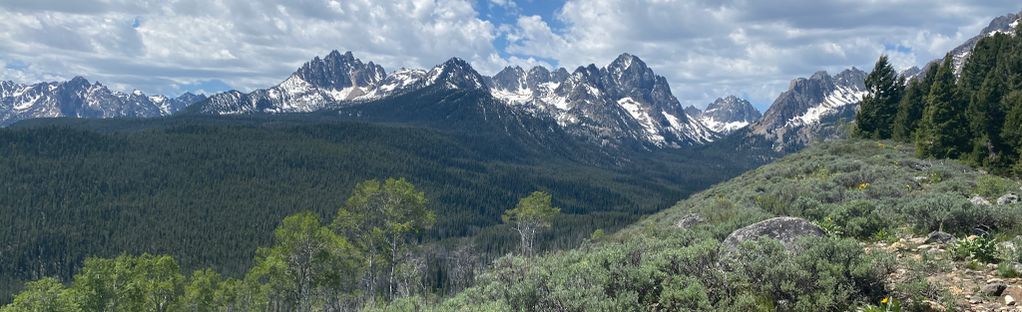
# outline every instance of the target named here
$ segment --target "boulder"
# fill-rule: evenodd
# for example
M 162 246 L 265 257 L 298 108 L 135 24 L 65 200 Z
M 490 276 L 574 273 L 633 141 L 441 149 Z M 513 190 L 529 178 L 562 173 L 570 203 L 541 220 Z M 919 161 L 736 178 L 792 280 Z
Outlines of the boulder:
M 825 235 L 825 231 L 819 227 L 804 219 L 792 217 L 777 217 L 758 222 L 734 231 L 726 238 L 722 244 L 723 251 L 732 251 L 737 250 L 738 246 L 744 242 L 749 241 L 753 241 L 762 238 L 768 238 L 778 240 L 784 247 L 787 251 L 796 251 L 798 240 L 804 237 L 819 237 Z
M 997 199 L 997 204 L 1000 205 L 1005 205 L 1014 204 L 1019 202 L 1019 196 L 1013 193 L 1009 193 L 1004 195 Z
M 690 229 L 695 226 L 702 223 L 707 222 L 704 218 L 697 214 L 692 213 L 687 215 L 684 217 L 678 220 L 675 226 L 681 229 Z
M 975 205 L 984 205 L 988 206 L 992 204 L 989 201 L 982 197 L 978 195 L 977 195 L 970 198 L 970 202 Z
M 1007 286 L 1004 282 L 994 281 L 996 282 L 989 283 L 984 286 L 980 289 L 980 294 L 985 296 L 989 296 L 996 297 L 1001 295 L 1005 290 Z
M 1016 286 L 1010 286 L 1001 293 L 1004 297 L 1006 305 L 1017 305 L 1017 300 L 1022 297 L 1022 287 Z
M 924 243 L 927 244 L 947 244 L 953 241 L 954 238 L 951 234 L 940 231 L 935 231 L 928 234 L 927 238 Z

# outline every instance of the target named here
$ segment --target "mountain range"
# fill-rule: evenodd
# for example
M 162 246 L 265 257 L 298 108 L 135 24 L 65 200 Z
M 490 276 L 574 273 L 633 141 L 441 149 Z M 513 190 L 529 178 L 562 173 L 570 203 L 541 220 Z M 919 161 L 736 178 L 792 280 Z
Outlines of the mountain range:
M 593 65 L 578 68 L 570 73 L 564 67 L 552 71 L 542 67 L 534 67 L 527 71 L 520 67 L 508 67 L 491 77 L 481 75 L 462 59 L 453 58 L 431 69 L 402 69 L 390 74 L 372 62 L 364 63 L 349 52 L 342 54 L 335 51 L 322 58 L 318 57 L 307 63 L 279 85 L 245 94 L 235 91 L 217 94 L 189 109 L 193 113 L 224 115 L 255 113 L 297 113 L 362 106 L 384 99 L 430 88 L 437 88 L 450 91 L 481 91 L 513 111 L 550 123 L 564 131 L 589 141 L 605 145 L 621 145 L 635 143 L 656 147 L 677 147 L 708 143 L 722 135 L 696 120 L 690 120 L 681 104 L 672 93 L 665 78 L 656 74 L 640 58 L 624 53 L 608 65 L 600 68 Z
M 492 77 L 481 75 L 466 61 L 455 57 L 430 69 L 400 69 L 389 73 L 380 65 L 358 59 L 350 52 L 333 51 L 324 57 L 316 57 L 303 65 L 278 85 L 245 93 L 234 90 L 207 96 L 187 93 L 178 97 L 148 96 L 138 91 L 127 93 L 112 91 L 98 82 L 92 83 L 80 77 L 64 82 L 48 82 L 26 85 L 8 81 L 0 81 L 0 127 L 25 119 L 55 117 L 100 118 L 123 117 L 139 118 L 165 116 L 178 113 L 216 115 L 300 113 L 331 111 L 357 117 L 367 111 L 375 111 L 377 121 L 384 115 L 400 113 L 366 109 L 377 103 L 400 96 L 413 97 L 423 93 L 471 93 L 486 98 L 478 100 L 501 106 L 479 106 L 485 119 L 494 110 L 506 111 L 534 134 L 556 130 L 602 146 L 641 146 L 645 148 L 680 148 L 711 143 L 729 135 L 753 137 L 769 143 L 778 151 L 800 148 L 813 141 L 840 133 L 837 121 L 851 119 L 865 91 L 864 84 L 865 72 L 852 67 L 834 75 L 820 71 L 807 78 L 794 79 L 787 90 L 779 95 L 766 112 L 761 114 L 746 100 L 731 95 L 720 98 L 703 109 L 681 106 L 664 77 L 656 74 L 640 57 L 624 53 L 602 68 L 592 64 L 569 71 L 565 69 L 507 67 Z M 981 33 L 950 52 L 958 67 L 966 59 L 979 39 L 1000 32 L 1008 32 L 1019 23 L 1019 13 L 995 18 Z M 910 79 L 923 70 L 911 68 L 902 73 Z
M 165 116 L 172 114 L 189 105 L 205 100 L 206 95 L 186 93 L 174 98 L 170 98 L 162 95 L 148 96 L 137 90 L 130 93 L 112 91 L 97 81 L 92 83 L 82 77 L 78 76 L 66 82 L 47 82 L 32 84 L 21 84 L 11 81 L 0 81 L 0 126 L 7 126 L 21 120 L 36 118 L 71 117 L 82 118 L 97 118 L 130 117 L 139 118 Z

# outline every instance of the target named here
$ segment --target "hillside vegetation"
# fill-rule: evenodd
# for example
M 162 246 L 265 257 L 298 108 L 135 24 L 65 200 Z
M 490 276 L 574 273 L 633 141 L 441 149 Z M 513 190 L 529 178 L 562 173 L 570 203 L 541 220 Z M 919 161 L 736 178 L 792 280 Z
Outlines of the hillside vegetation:
M 930 64 L 925 71 L 907 81 L 898 75 L 885 56 L 881 57 L 865 82 L 869 94 L 864 98 L 856 118 L 857 134 L 862 137 L 878 139 L 891 139 L 914 144 L 920 157 L 953 158 L 1002 174 L 1022 175 L 1022 78 L 1022 25 L 1018 25 L 1011 34 L 997 33 L 980 40 L 959 69 L 955 66 L 954 55 L 948 54 L 942 61 Z
M 113 259 L 90 258 L 69 285 L 48 277 L 30 283 L 3 311 L 94 311 L 117 308 L 169 311 L 341 311 L 361 309 L 372 311 L 918 311 L 977 309 L 973 303 L 996 302 L 1002 293 L 1020 294 L 1019 280 L 1022 257 L 1022 203 L 1017 202 L 1018 182 L 980 172 L 954 160 L 925 160 L 914 158 L 912 146 L 884 141 L 844 140 L 820 144 L 715 186 L 610 235 L 598 229 L 577 248 L 526 256 L 509 254 L 492 262 L 474 278 L 462 271 L 460 277 L 472 279 L 470 287 L 452 296 L 430 290 L 415 254 L 423 250 L 413 245 L 416 231 L 433 226 L 434 216 L 424 205 L 425 195 L 403 180 L 361 183 L 331 221 L 307 212 L 290 215 L 275 231 L 272 245 L 258 249 L 254 266 L 240 279 L 223 277 L 212 269 L 186 273 L 171 256 L 123 255 Z M 749 240 L 732 248 L 721 242 L 736 230 L 775 216 L 789 216 L 807 219 L 822 229 L 820 236 L 803 236 L 791 248 L 771 239 Z M 408 205 L 386 210 L 384 219 L 357 211 L 390 201 L 384 198 L 407 198 Z M 556 213 L 543 193 L 533 193 L 518 205 Z M 926 235 L 942 231 L 958 239 L 930 243 Z M 977 284 L 996 274 L 1012 283 L 1008 288 L 995 279 L 981 289 Z M 395 249 L 372 247 L 387 240 L 395 242 Z M 906 249 L 903 242 L 924 242 L 931 244 Z
M 666 311 L 689 310 L 756 311 L 782 310 L 805 311 L 842 311 L 869 304 L 876 305 L 889 296 L 905 304 L 903 308 L 924 311 L 934 304 L 954 309 L 957 298 L 946 289 L 925 279 L 927 272 L 910 270 L 910 276 L 894 281 L 889 277 L 896 267 L 910 267 L 908 258 L 896 259 L 891 252 L 863 248 L 875 241 L 894 241 L 900 237 L 925 235 L 940 228 L 959 237 L 979 233 L 1005 241 L 1022 231 L 1022 204 L 991 205 L 973 204 L 969 199 L 976 194 L 992 202 L 1010 192 L 1018 192 L 1020 185 L 1010 180 L 981 173 L 955 161 L 916 159 L 911 145 L 856 140 L 820 144 L 697 194 L 667 210 L 654 215 L 605 238 L 595 237 L 578 249 L 554 252 L 532 259 L 509 255 L 494 262 L 492 269 L 477 279 L 477 285 L 442 303 L 437 310 L 474 310 L 478 307 L 496 311 Z M 734 230 L 773 216 L 794 216 L 808 219 L 826 229 L 829 237 L 804 240 L 802 253 L 788 253 L 776 242 L 743 245 L 741 256 L 720 257 L 721 241 Z M 679 221 L 693 215 L 698 215 L 705 221 L 686 229 L 678 226 Z M 1018 253 L 985 259 L 993 262 L 1018 263 Z M 421 302 L 410 300 L 393 304 L 393 310 L 410 310 Z
M 359 181 L 404 176 L 426 193 L 428 207 L 437 214 L 437 224 L 417 237 L 418 241 L 461 246 L 481 264 L 518 246 L 513 237 L 500 223 L 500 214 L 528 192 L 545 189 L 564 210 L 554 230 L 536 238 L 541 249 L 572 247 L 595 229 L 615 230 L 670 205 L 679 198 L 737 174 L 753 162 L 728 163 L 728 159 L 697 151 L 627 152 L 609 156 L 568 140 L 547 144 L 528 137 L 483 131 L 443 131 L 414 125 L 352 122 L 325 115 L 222 117 L 191 116 L 146 120 L 37 120 L 0 130 L 0 245 L 0 301 L 6 304 L 22 282 L 52 275 L 65 283 L 79 270 L 87 257 L 114 257 L 122 253 L 172 255 L 185 270 L 210 267 L 227 276 L 239 276 L 251 268 L 257 247 L 270 244 L 273 232 L 285 216 L 308 210 L 325 220 L 331 219 Z M 437 248 L 437 254 L 428 254 L 429 287 L 445 293 L 452 283 L 445 270 L 445 248 Z M 558 140 L 554 133 L 542 140 Z

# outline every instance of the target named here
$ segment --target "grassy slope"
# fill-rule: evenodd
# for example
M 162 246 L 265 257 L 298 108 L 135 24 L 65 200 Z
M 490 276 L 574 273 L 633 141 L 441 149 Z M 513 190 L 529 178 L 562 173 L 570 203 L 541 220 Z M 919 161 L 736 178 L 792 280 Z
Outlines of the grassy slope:
M 551 309 L 560 310 L 737 310 L 770 309 L 819 311 L 848 309 L 850 305 L 876 301 L 887 292 L 882 285 L 894 263 L 882 254 L 864 253 L 859 242 L 888 237 L 900 232 L 928 233 L 944 221 L 944 229 L 963 236 L 978 227 L 1001 233 L 1019 233 L 1022 205 L 974 206 L 966 198 L 979 193 L 992 200 L 1008 191 L 1018 191 L 1018 183 L 983 174 L 953 161 L 921 160 L 913 157 L 912 147 L 888 142 L 864 141 L 838 141 L 814 146 L 715 186 L 605 238 L 595 240 L 575 250 L 553 252 L 534 260 L 508 256 L 495 262 L 489 272 L 478 279 L 476 285 L 440 305 L 440 310 L 457 310 L 469 307 L 483 307 L 487 310 Z M 775 215 L 800 216 L 841 230 L 841 237 L 806 243 L 816 247 L 797 255 L 761 251 L 735 272 L 721 271 L 716 252 L 720 242 L 735 229 Z M 695 212 L 709 221 L 688 231 L 674 227 L 676 221 Z M 897 295 L 913 299 L 920 294 L 904 293 Z

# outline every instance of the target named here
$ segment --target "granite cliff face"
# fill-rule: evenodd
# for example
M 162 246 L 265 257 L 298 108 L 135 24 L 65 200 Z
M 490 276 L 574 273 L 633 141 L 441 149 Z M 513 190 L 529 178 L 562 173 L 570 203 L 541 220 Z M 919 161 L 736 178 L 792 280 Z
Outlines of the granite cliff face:
M 818 72 L 808 78 L 797 78 L 790 83 L 788 90 L 784 92 L 774 101 L 761 120 L 750 126 L 751 133 L 764 137 L 773 143 L 775 150 L 797 149 L 819 139 L 838 134 L 837 121 L 843 119 L 849 120 L 853 118 L 858 104 L 866 93 L 864 84 L 866 73 L 854 67 L 832 76 L 824 71 Z

